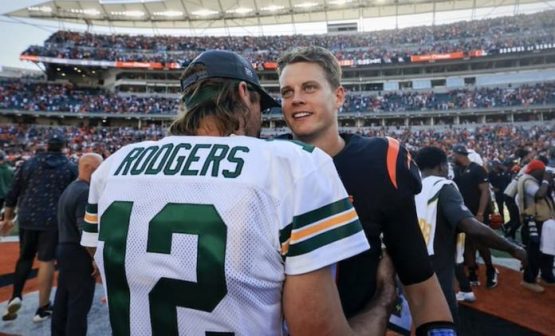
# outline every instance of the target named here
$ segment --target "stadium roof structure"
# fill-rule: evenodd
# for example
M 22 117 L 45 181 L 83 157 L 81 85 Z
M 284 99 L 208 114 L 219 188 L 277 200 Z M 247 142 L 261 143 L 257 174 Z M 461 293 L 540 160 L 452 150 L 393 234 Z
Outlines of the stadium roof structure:
M 193 29 L 201 29 L 256 26 L 318 22 L 331 22 L 356 21 L 360 19 L 462 10 L 504 6 L 516 6 L 533 3 L 541 3 L 541 0 L 56 0 L 52 1 L 36 2 L 33 6 L 16 9 L 4 15 L 16 17 L 52 20 L 98 26 L 107 26 L 127 28 L 172 29 L 188 28 Z

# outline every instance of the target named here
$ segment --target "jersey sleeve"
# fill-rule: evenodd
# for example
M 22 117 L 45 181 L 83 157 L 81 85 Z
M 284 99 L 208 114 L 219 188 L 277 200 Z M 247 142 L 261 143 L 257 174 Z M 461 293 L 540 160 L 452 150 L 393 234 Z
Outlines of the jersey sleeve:
M 386 155 L 386 168 L 389 179 L 394 189 L 387 195 L 387 199 L 382 202 L 380 223 L 384 242 L 401 281 L 405 285 L 415 284 L 426 280 L 434 274 L 429 258 L 426 245 L 418 221 L 414 197 L 421 191 L 422 187 L 419 169 L 407 149 L 396 140 L 388 137 Z
M 396 270 L 403 285 L 409 285 L 419 283 L 424 281 L 431 277 L 434 273 L 432 268 L 424 238 L 418 222 L 414 196 L 407 196 L 392 201 L 383 212 L 382 226 L 384 242 L 388 253 L 391 257 Z
M 475 217 L 470 211 L 464 204 L 462 196 L 455 186 L 450 184 L 448 184 L 443 186 L 440 192 L 440 198 L 439 205 L 443 214 L 447 220 L 447 224 L 455 228 L 462 220 L 466 218 L 470 218 Z
M 284 200 L 285 210 L 283 216 L 284 222 L 280 231 L 281 252 L 285 262 L 285 273 L 291 275 L 307 273 L 338 262 L 367 250 L 369 246 L 357 214 L 348 197 L 331 159 L 325 154 L 316 148 L 311 155 L 316 156 L 300 162 L 307 173 L 294 182 L 293 189 Z
M 395 139 L 387 137 L 386 164 L 386 170 L 390 181 L 400 196 L 415 195 L 421 191 L 422 187 L 420 172 L 418 167 L 412 158 L 410 152 Z
M 96 247 L 98 243 L 99 227 L 98 204 L 105 181 L 106 178 L 110 170 L 110 158 L 102 163 L 92 176 L 91 179 L 87 205 L 85 210 L 84 221 L 82 228 L 81 245 L 87 247 Z

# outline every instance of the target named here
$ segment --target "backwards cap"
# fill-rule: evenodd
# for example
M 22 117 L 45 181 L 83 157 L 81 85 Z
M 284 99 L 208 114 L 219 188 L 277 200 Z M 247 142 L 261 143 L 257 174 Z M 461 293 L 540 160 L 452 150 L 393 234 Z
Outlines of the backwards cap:
M 181 80 L 181 88 L 183 92 L 197 81 L 209 78 L 222 78 L 233 79 L 246 82 L 252 85 L 261 96 L 261 110 L 265 110 L 274 107 L 280 106 L 261 86 L 257 75 L 251 64 L 241 56 L 233 52 L 220 50 L 213 50 L 204 52 L 195 58 L 188 66 L 189 67 L 199 64 L 204 65 L 205 70 L 200 72 L 194 73 L 186 77 Z

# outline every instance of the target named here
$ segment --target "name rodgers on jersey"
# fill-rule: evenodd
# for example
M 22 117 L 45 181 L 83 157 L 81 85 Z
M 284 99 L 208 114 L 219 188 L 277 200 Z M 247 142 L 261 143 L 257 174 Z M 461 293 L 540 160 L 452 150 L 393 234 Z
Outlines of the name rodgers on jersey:
M 240 153 L 248 153 L 250 148 L 243 146 L 235 146 L 231 147 L 224 144 L 197 144 L 181 143 L 177 144 L 171 143 L 160 146 L 136 147 L 129 152 L 114 173 L 117 176 L 138 175 L 142 174 L 147 175 L 156 175 L 160 173 L 170 176 L 178 174 L 186 176 L 208 176 L 217 177 L 222 176 L 226 178 L 237 178 L 241 173 L 245 162 Z

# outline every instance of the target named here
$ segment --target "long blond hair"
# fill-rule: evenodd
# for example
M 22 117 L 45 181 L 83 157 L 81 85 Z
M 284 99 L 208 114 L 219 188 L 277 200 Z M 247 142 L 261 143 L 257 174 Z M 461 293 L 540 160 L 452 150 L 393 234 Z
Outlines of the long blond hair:
M 251 111 L 241 98 L 238 89 L 241 82 L 237 80 L 222 78 L 206 78 L 198 81 L 186 88 L 182 95 L 178 117 L 173 121 L 168 130 L 169 135 L 197 135 L 198 130 L 202 119 L 209 116 L 214 116 L 215 126 L 222 135 L 229 135 L 238 131 L 242 126 L 246 125 L 247 119 Z M 186 69 L 181 78 L 185 78 L 199 72 L 207 70 L 203 64 L 197 64 Z M 251 102 L 256 103 L 260 101 L 260 97 L 254 88 L 249 88 Z

